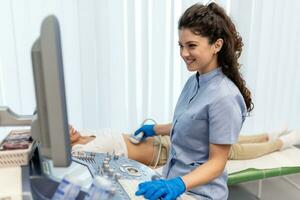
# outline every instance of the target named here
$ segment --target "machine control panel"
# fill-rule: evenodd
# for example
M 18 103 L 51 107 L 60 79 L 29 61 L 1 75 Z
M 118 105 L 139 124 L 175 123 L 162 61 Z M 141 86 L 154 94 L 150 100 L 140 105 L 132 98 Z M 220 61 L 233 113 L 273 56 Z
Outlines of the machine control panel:
M 106 177 L 112 182 L 113 188 L 115 194 L 112 200 L 134 200 L 145 199 L 142 197 L 133 195 L 138 188 L 138 183 L 158 179 L 161 177 L 155 171 L 148 167 L 138 162 L 119 155 L 106 153 L 80 152 L 72 152 L 73 161 L 86 166 L 89 170 L 92 176 L 93 177 L 97 175 Z

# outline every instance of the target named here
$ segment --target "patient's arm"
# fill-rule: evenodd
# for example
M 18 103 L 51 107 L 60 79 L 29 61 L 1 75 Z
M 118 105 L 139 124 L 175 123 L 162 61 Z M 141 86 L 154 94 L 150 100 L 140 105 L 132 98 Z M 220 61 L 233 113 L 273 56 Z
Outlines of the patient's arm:
M 156 125 L 154 126 L 154 130 L 157 135 L 170 135 L 170 132 L 172 127 L 172 123 L 168 123 L 170 124 L 162 124 Z
M 76 130 L 73 126 L 69 125 L 69 133 L 71 144 L 71 146 L 73 146 L 77 144 L 81 144 L 83 145 L 88 143 L 94 139 L 95 139 L 95 136 L 91 135 L 92 136 L 82 136 L 79 131 Z
M 142 163 L 146 165 L 148 165 L 151 163 L 155 152 L 154 153 L 154 148 L 153 144 L 154 138 L 152 137 L 146 138 L 144 142 L 137 144 L 135 144 L 131 143 L 129 139 L 130 135 L 128 134 L 123 134 L 123 137 L 126 144 L 128 154 L 128 158 Z

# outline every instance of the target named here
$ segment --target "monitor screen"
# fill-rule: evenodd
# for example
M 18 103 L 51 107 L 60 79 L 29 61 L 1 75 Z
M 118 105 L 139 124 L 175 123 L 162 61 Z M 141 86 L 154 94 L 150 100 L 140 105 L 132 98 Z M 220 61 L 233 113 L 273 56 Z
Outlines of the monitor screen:
M 52 160 L 54 165 L 58 167 L 69 166 L 71 162 L 71 148 L 70 143 L 66 101 L 65 92 L 64 76 L 62 54 L 59 23 L 55 16 L 48 16 L 42 22 L 40 35 L 33 45 L 31 51 L 33 71 L 37 109 L 37 114 L 34 118 L 32 124 L 32 138 L 39 142 L 39 148 L 40 154 Z

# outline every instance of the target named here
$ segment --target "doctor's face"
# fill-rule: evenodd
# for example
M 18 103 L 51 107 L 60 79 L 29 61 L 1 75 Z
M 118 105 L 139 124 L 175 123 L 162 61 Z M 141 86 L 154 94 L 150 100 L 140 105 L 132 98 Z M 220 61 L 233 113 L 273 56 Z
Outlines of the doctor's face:
M 205 73 L 217 67 L 217 57 L 213 45 L 209 44 L 209 41 L 207 37 L 202 37 L 201 35 L 197 35 L 195 34 L 187 28 L 184 28 L 179 30 L 179 38 L 180 54 L 183 59 L 185 62 L 189 71 L 198 71 L 201 73 Z

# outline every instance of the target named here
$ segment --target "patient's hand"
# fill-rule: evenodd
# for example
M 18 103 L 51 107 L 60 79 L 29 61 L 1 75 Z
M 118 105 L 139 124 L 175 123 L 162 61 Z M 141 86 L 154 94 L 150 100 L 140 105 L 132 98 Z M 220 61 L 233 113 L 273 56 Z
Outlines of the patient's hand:
M 69 133 L 71 142 L 71 146 L 75 145 L 76 144 L 86 144 L 95 139 L 95 136 L 91 135 L 92 136 L 82 136 L 79 131 L 78 131 L 73 127 L 70 125 L 69 126 Z
M 78 141 L 81 137 L 80 133 L 73 127 L 70 125 L 69 126 L 69 132 L 71 143 L 73 143 L 78 142 Z

